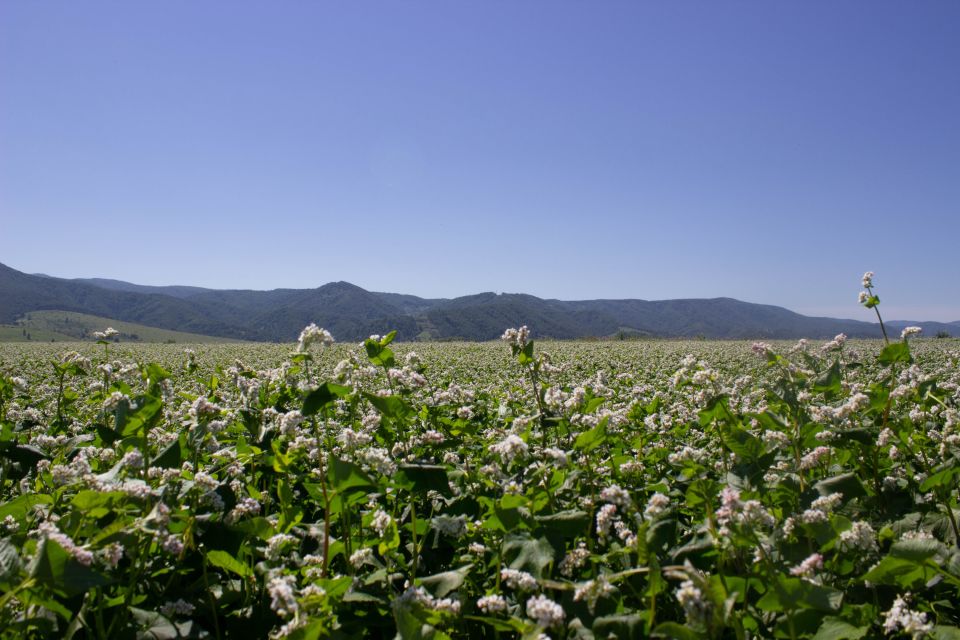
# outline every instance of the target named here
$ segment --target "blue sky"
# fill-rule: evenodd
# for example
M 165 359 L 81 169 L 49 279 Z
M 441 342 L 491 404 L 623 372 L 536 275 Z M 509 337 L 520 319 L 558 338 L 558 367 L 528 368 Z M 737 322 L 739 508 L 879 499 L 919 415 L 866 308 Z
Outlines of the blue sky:
M 960 320 L 960 2 L 943 1 L 665 2 L 192 2 L 9 2 L 0 2 L 0 261 L 20 270 L 69 277 L 114 277 L 142 283 L 241 288 L 309 287 L 344 279 L 369 289 L 448 297 L 491 289 L 569 299 L 612 297 L 663 298 L 729 296 L 809 313 L 871 319 L 855 302 L 862 271 L 874 270 L 886 318 Z

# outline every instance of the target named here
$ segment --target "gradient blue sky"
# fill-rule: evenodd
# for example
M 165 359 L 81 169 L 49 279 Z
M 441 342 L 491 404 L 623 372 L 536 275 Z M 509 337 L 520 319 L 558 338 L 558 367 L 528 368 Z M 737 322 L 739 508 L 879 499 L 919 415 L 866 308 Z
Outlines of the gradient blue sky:
M 492 289 L 568 299 L 608 297 L 664 298 L 729 296 L 809 313 L 872 319 L 856 302 L 861 272 L 872 269 L 887 318 L 959 320 L 960 311 L 960 1 L 542 2 L 195 2 L 42 2 L 7 0 L 0 4 L 0 262 L 21 270 L 67 277 L 114 277 L 142 283 L 241 288 L 309 287 L 344 279 L 369 289 L 448 297 Z

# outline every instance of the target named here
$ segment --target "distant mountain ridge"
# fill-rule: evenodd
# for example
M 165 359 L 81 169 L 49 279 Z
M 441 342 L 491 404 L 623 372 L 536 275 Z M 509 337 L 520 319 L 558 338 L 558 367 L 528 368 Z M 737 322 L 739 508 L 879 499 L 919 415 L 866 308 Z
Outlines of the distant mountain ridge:
M 527 324 L 538 337 L 564 339 L 591 337 L 699 337 L 719 339 L 750 339 L 830 338 L 842 332 L 851 337 L 880 337 L 879 325 L 870 322 L 805 316 L 777 306 L 749 303 L 727 298 L 662 300 L 614 299 L 567 301 L 540 298 L 525 294 L 485 292 L 451 299 L 427 299 L 405 294 L 372 292 L 346 282 L 332 282 L 313 289 L 221 290 L 187 286 L 150 286 L 109 279 L 67 279 L 27 274 L 0 264 L 0 323 L 11 324 L 28 311 L 59 310 L 91 314 L 161 328 L 244 340 L 293 341 L 302 328 L 313 321 L 327 329 L 340 341 L 351 341 L 396 329 L 400 340 L 455 339 L 487 341 L 499 337 L 505 328 Z M 916 322 L 930 336 L 942 331 L 960 337 L 960 321 L 950 323 Z M 898 332 L 906 322 L 890 322 L 888 327 Z

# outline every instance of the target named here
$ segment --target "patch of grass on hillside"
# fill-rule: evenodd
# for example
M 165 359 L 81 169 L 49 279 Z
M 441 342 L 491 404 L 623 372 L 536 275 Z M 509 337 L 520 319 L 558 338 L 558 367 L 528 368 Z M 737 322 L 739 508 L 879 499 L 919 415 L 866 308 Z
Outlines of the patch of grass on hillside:
M 53 331 L 31 327 L 15 325 L 0 325 L 0 342 L 49 342 L 54 341 L 58 342 L 75 340 L 77 339 L 68 335 Z
M 213 343 L 236 342 L 230 339 L 149 327 L 144 325 L 74 312 L 58 311 L 36 311 L 25 314 L 15 325 L 0 325 L 0 341 L 29 341 L 39 342 L 59 341 L 94 341 L 93 333 L 112 327 L 121 333 L 118 337 L 119 342 L 186 343 Z

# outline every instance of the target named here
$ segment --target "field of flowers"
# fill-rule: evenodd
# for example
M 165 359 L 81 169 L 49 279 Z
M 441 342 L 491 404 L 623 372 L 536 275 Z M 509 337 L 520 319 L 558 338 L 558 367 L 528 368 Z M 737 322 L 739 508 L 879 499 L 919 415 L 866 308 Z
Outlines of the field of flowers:
M 144 345 L 0 345 L 0 633 L 3 637 L 148 638 L 200 637 L 383 638 L 819 638 L 908 637 L 959 638 L 960 342 L 903 337 L 898 341 L 767 344 L 668 341 L 533 343 L 525 328 L 509 330 L 498 344 L 393 344 L 389 334 L 358 345 L 334 344 L 326 332 L 309 326 L 298 345 Z

